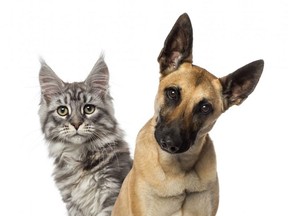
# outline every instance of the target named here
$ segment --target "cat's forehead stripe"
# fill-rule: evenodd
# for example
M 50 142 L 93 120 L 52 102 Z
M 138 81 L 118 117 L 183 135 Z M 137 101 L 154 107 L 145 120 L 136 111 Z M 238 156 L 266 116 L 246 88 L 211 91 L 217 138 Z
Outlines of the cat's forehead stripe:
M 87 98 L 86 94 L 83 93 L 83 102 L 86 103 L 87 102 Z
M 64 103 L 67 104 L 68 104 L 68 95 L 65 95 L 64 99 Z
M 77 101 L 75 100 L 80 100 L 80 96 L 79 96 L 81 92 L 81 89 L 77 88 L 79 89 L 72 88 L 70 88 L 66 91 L 67 93 L 67 97 L 69 98 L 69 102 L 71 100 Z
M 92 96 L 83 89 L 81 88 L 73 88 L 75 89 L 70 88 L 69 89 L 68 88 L 62 98 L 57 101 L 57 102 L 61 102 L 67 104 L 68 104 L 72 101 L 80 101 L 84 103 L 88 103 L 92 101 L 93 100 Z

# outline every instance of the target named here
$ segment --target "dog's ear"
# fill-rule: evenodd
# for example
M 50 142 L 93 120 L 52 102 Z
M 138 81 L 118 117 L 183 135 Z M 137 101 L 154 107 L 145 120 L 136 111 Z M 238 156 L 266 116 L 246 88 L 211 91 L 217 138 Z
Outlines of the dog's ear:
M 160 65 L 160 73 L 165 75 L 177 69 L 180 64 L 184 62 L 188 62 L 192 63 L 192 53 L 193 35 L 191 22 L 189 16 L 184 12 L 178 19 L 164 42 L 164 46 L 159 54 L 158 61 Z
M 235 105 L 239 105 L 252 93 L 256 86 L 261 76 L 264 66 L 264 61 L 262 60 L 259 60 L 252 62 L 240 68 L 234 72 L 226 76 L 219 79 L 221 83 L 223 88 L 224 108 L 225 110 L 229 108 L 230 106 Z

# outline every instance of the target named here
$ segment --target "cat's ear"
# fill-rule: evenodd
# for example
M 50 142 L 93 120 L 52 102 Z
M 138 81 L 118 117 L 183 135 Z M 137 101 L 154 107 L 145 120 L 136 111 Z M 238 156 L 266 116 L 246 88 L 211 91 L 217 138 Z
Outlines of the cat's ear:
M 85 83 L 88 87 L 88 89 L 89 89 L 96 92 L 100 94 L 107 93 L 109 88 L 109 71 L 107 66 L 104 60 L 104 56 L 102 54 L 94 66 L 92 70 L 85 81 Z
M 48 103 L 51 101 L 52 97 L 56 95 L 61 93 L 64 86 L 64 83 L 55 73 L 46 63 L 43 59 L 40 59 L 41 67 L 39 74 L 39 81 L 40 83 L 42 96 L 44 100 Z

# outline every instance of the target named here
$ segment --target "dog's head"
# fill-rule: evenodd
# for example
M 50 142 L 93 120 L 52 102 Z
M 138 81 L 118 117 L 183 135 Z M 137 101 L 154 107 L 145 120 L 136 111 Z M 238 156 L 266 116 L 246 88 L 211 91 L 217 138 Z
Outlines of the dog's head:
M 218 78 L 202 68 L 192 64 L 192 52 L 193 36 L 191 23 L 187 14 L 184 14 L 179 17 L 165 41 L 164 46 L 160 53 L 158 60 L 161 74 L 159 87 L 155 102 L 155 115 L 156 123 L 154 135 L 158 143 L 163 150 L 173 154 L 176 153 L 182 153 L 186 151 L 209 132 L 220 115 L 231 106 L 241 104 L 255 88 L 262 73 L 264 64 L 263 60 L 255 61 L 222 78 Z

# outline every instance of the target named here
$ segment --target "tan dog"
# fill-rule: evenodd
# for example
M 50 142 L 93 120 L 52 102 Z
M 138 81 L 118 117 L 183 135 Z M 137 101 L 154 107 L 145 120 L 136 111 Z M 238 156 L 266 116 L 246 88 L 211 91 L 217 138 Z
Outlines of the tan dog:
M 133 167 L 123 183 L 121 191 L 114 208 L 112 215 L 117 216 L 181 216 L 213 216 L 217 213 L 219 192 L 216 166 L 216 159 L 213 144 L 208 134 L 220 115 L 231 106 L 243 102 L 254 89 L 257 84 L 262 72 L 264 64 L 263 59 L 253 62 L 222 78 L 217 78 L 204 69 L 192 64 L 192 28 L 190 20 L 187 14 L 183 14 L 176 22 L 166 40 L 163 48 L 158 59 L 161 73 L 160 83 L 155 102 L 155 114 L 142 129 L 138 134 Z

